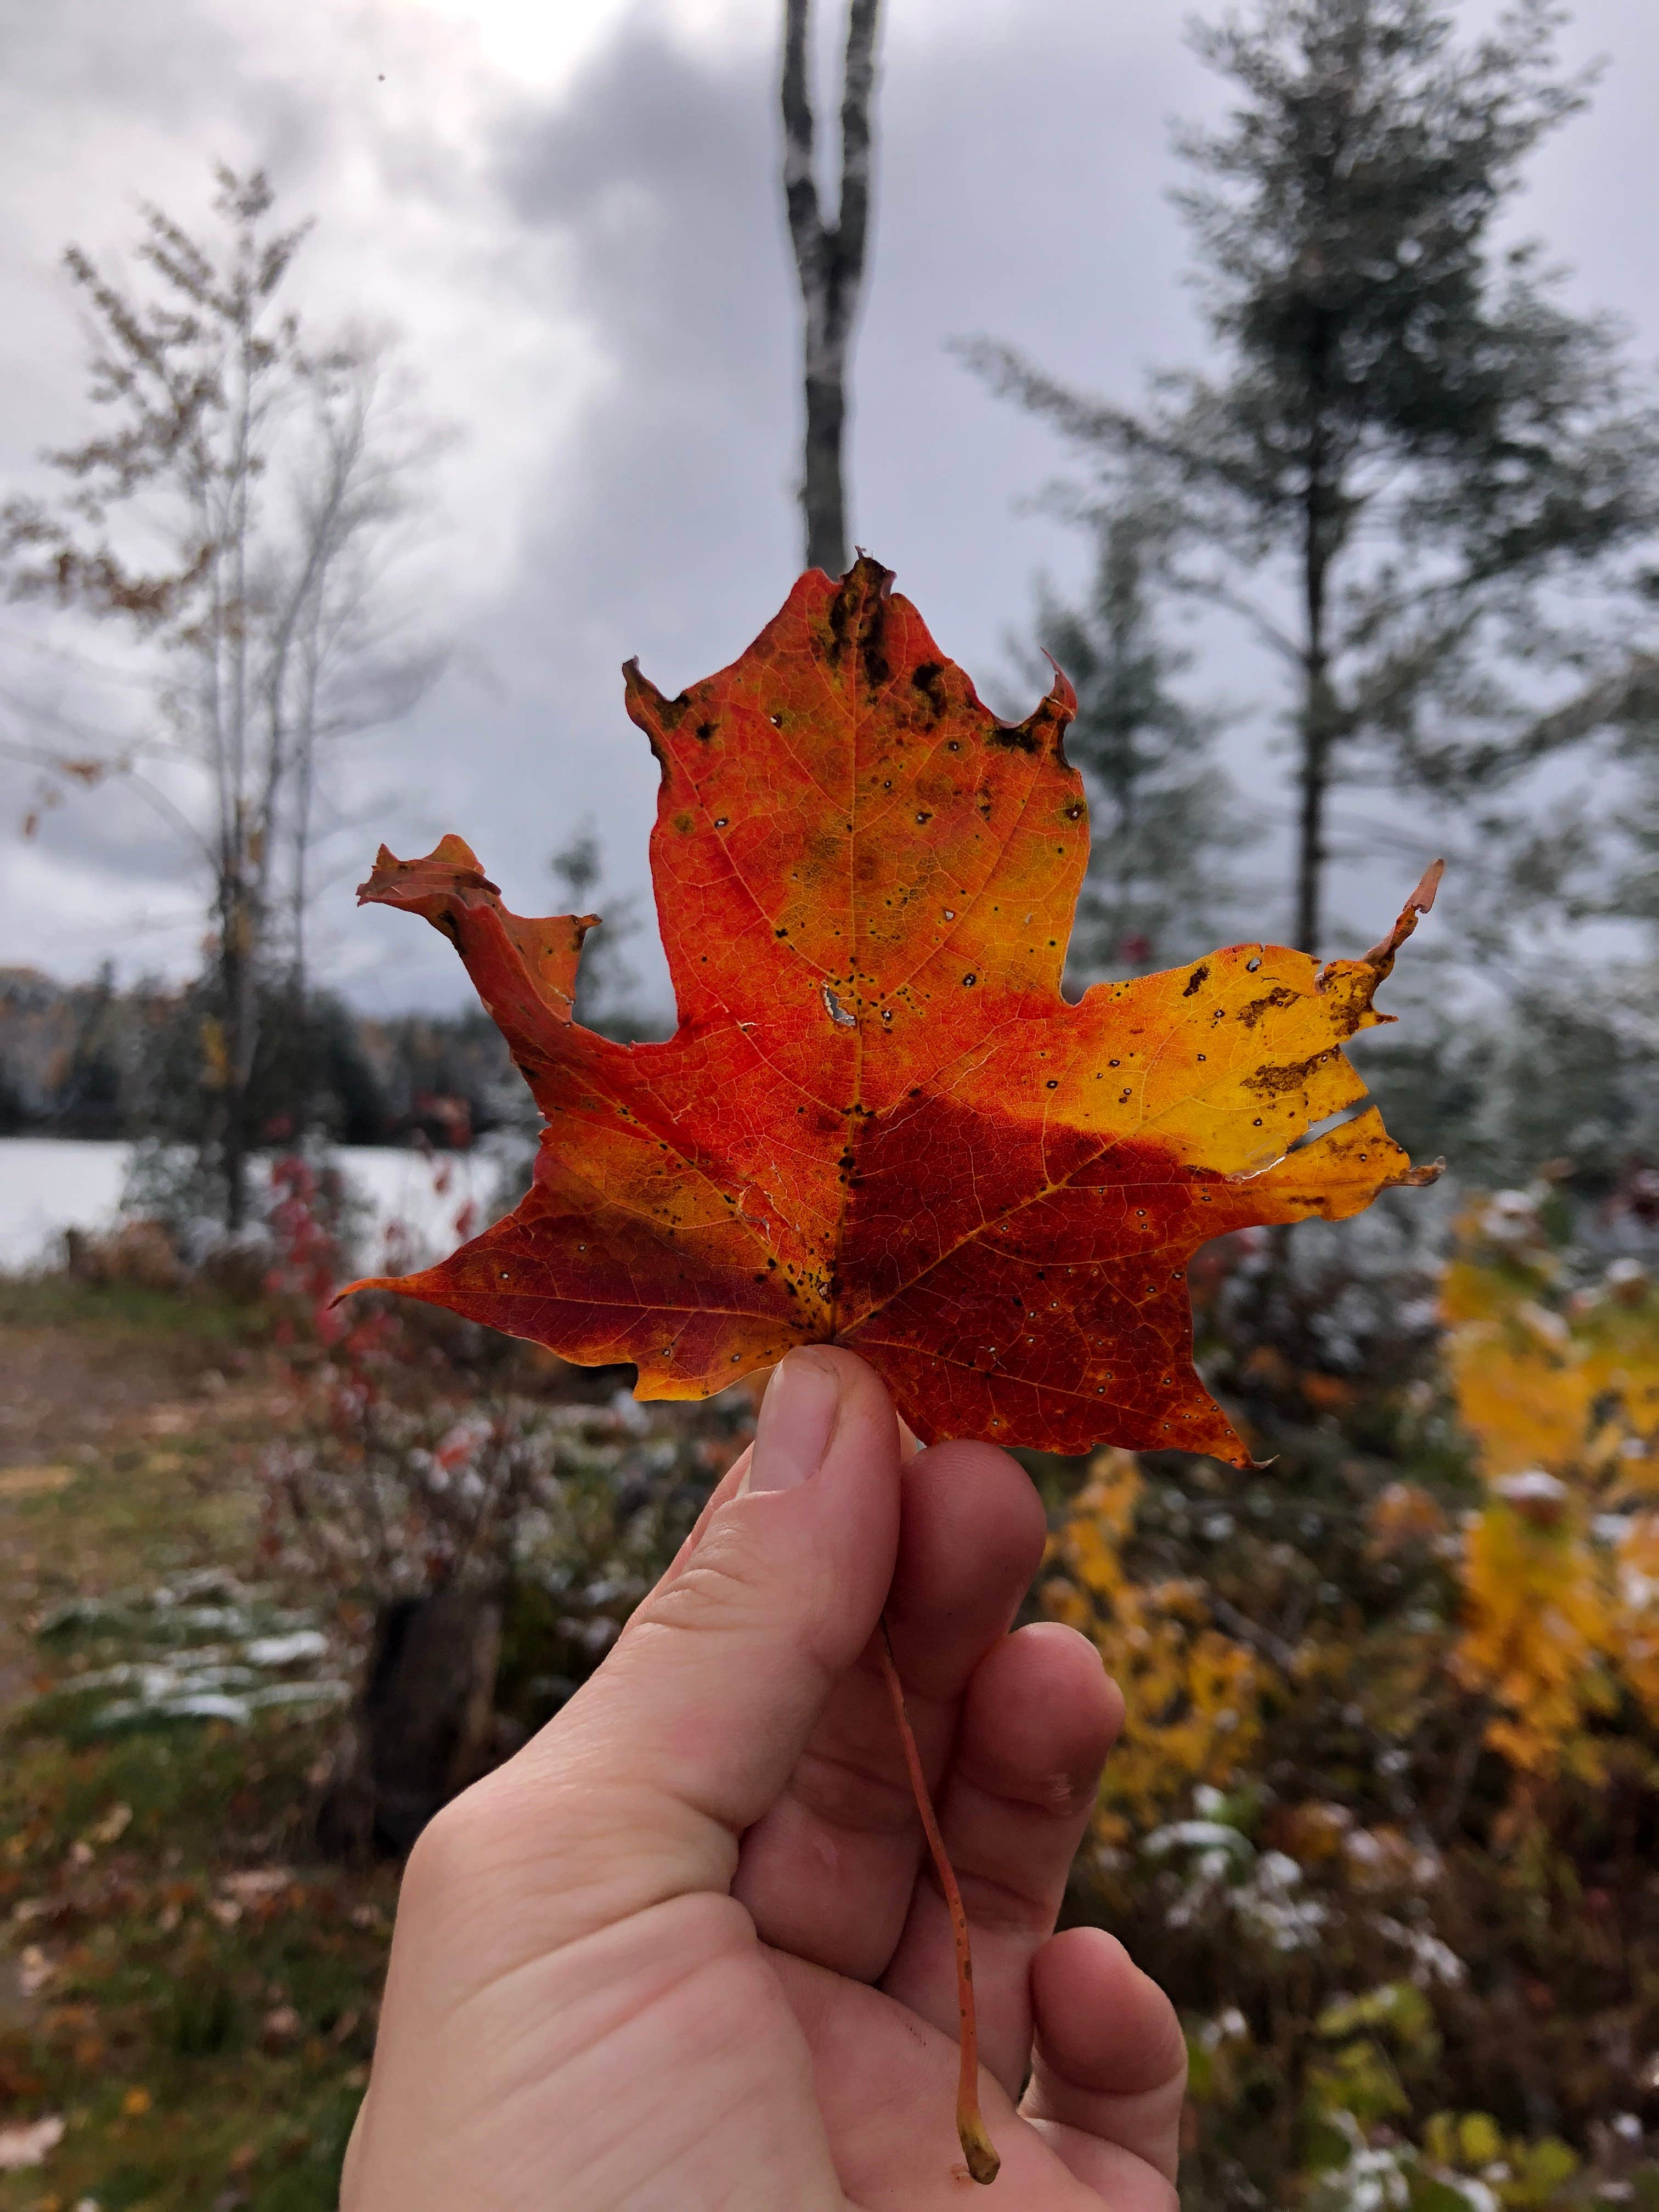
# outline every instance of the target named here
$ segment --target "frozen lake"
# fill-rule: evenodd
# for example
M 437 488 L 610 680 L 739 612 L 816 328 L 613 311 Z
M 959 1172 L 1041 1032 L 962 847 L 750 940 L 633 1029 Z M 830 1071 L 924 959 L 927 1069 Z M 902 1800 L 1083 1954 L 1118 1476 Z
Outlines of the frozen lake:
M 117 1216 L 131 1149 L 124 1143 L 29 1138 L 0 1139 L 0 1271 L 15 1272 L 54 1258 L 57 1241 L 70 1226 L 94 1231 L 111 1226 Z M 444 1255 L 460 1241 L 456 1218 L 468 1203 L 478 1210 L 481 1226 L 500 1177 L 500 1161 L 491 1153 L 483 1152 L 431 1157 L 398 1147 L 349 1147 L 338 1150 L 334 1158 L 364 1202 L 371 1219 L 358 1263 L 373 1268 L 382 1261 L 386 1232 L 395 1226 L 411 1237 L 416 1259 L 428 1261 Z

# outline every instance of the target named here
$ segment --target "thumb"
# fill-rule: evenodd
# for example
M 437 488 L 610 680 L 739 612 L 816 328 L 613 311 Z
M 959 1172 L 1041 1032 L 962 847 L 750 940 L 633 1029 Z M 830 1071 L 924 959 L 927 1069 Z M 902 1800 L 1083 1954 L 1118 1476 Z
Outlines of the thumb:
M 735 1870 L 738 1838 L 781 1795 L 835 1686 L 864 1652 L 884 1605 L 895 1564 L 899 1521 L 899 1429 L 887 1391 L 865 1362 L 841 1348 L 813 1346 L 793 1350 L 774 1372 L 762 1405 L 750 1465 L 733 1495 L 713 1510 L 694 1547 L 638 1608 L 605 1664 L 555 1720 L 500 1776 L 540 1802 L 539 1833 L 558 1850 L 561 1881 L 573 1915 L 591 1928 L 692 1889 L 726 1890 Z

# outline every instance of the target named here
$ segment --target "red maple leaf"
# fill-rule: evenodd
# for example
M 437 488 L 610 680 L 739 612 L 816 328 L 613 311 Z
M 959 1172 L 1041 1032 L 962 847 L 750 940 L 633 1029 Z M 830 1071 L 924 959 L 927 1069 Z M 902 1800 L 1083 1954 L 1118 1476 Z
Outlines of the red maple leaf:
M 994 719 L 877 563 L 864 556 L 839 584 L 813 571 L 732 666 L 667 700 L 629 663 L 626 703 L 662 768 L 651 866 L 680 1023 L 667 1042 L 624 1046 L 591 1034 L 571 1018 L 580 946 L 593 917 L 517 918 L 459 837 L 408 863 L 383 850 L 359 897 L 419 911 L 453 939 L 546 1118 L 532 1190 L 514 1212 L 433 1269 L 383 1284 L 590 1363 L 633 1362 L 641 1398 L 702 1397 L 810 1340 L 845 1344 L 877 1368 L 913 1430 L 1075 1452 L 1097 1443 L 1188 1449 L 1248 1465 L 1246 1447 L 1193 1371 L 1187 1262 L 1206 1239 L 1252 1224 L 1348 1217 L 1393 1183 L 1423 1180 L 1369 1109 L 1304 1144 L 1306 1132 L 1365 1095 L 1341 1045 L 1378 1020 L 1371 1000 L 1438 880 L 1431 869 L 1388 938 L 1364 959 L 1328 963 L 1271 945 L 1236 945 L 1183 968 L 1061 997 L 1061 969 L 1088 848 L 1084 791 L 1061 744 L 1076 702 L 1064 677 L 1023 723 Z

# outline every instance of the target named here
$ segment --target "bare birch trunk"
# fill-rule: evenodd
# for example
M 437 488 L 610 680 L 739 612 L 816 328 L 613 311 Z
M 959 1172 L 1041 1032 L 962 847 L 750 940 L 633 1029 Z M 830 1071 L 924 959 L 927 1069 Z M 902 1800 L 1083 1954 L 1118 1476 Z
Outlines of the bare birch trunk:
M 808 82 L 807 50 L 810 0 L 786 0 L 781 107 L 784 131 L 783 191 L 804 307 L 805 428 L 801 498 L 805 531 L 805 565 L 839 576 L 849 565 L 844 452 L 848 413 L 846 387 L 851 337 L 861 293 L 868 239 L 872 155 L 872 108 L 875 75 L 874 55 L 880 0 L 849 0 L 841 112 L 842 147 L 839 210 L 833 227 L 823 219 L 813 167 L 815 124 Z

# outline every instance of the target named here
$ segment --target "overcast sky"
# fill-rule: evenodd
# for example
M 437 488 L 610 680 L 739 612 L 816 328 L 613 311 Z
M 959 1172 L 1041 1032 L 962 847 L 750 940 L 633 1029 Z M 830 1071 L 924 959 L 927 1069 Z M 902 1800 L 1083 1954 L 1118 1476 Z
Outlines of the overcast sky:
M 364 826 L 338 842 L 319 928 L 332 975 L 368 1006 L 462 1003 L 467 987 L 447 947 L 410 917 L 351 908 L 351 887 L 381 837 L 405 855 L 459 830 L 521 912 L 555 907 L 547 858 L 591 814 L 617 890 L 642 890 L 655 770 L 622 709 L 619 665 L 631 653 L 668 693 L 731 659 L 778 605 L 798 566 L 796 291 L 779 207 L 772 0 L 0 0 L 0 491 L 41 487 L 39 450 L 85 434 L 80 334 L 58 258 L 69 237 L 102 254 L 131 238 L 140 198 L 198 222 L 214 159 L 267 167 L 288 210 L 319 217 L 294 283 L 309 314 L 394 322 L 431 412 L 460 434 L 441 471 L 431 545 L 410 569 L 433 632 L 455 641 L 451 670 L 411 720 L 363 744 L 343 795 Z M 1169 187 L 1168 119 L 1212 112 L 1218 93 L 1182 46 L 1180 8 L 1127 0 L 886 0 L 872 279 L 855 363 L 854 533 L 896 574 L 948 652 L 1006 701 L 1009 630 L 1029 616 L 1034 573 L 1076 577 L 1085 552 L 1060 525 L 1019 506 L 1064 460 L 1048 434 L 989 396 L 945 350 L 953 333 L 993 332 L 1084 386 L 1132 398 L 1147 367 L 1190 358 L 1200 343 Z M 22 840 L 29 778 L 0 763 L 0 855 L 10 924 L 0 960 L 76 976 L 112 954 L 125 974 L 191 968 L 200 937 L 201 897 L 169 836 L 115 787 L 76 800 Z M 1539 158 L 1523 219 L 1573 270 L 1570 296 L 1623 314 L 1644 356 L 1659 350 L 1659 168 L 1652 160 L 1659 15 L 1651 0 L 1583 0 L 1563 45 L 1568 63 L 1608 58 L 1593 116 L 1570 126 Z M 26 610 L 0 620 L 0 674 L 24 695 L 117 722 L 139 708 L 118 680 L 54 664 Z M 1273 758 L 1253 743 L 1235 764 L 1265 805 L 1280 799 Z M 1205 680 L 1238 696 L 1257 672 L 1220 656 Z

